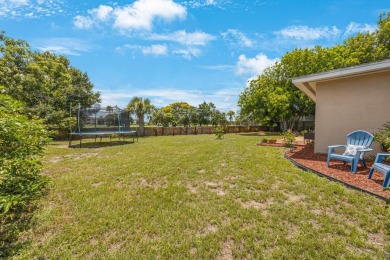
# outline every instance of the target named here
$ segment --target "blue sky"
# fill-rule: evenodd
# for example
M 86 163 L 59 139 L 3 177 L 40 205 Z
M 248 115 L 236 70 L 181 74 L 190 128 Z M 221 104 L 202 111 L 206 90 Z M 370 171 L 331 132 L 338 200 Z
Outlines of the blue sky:
M 272 64 L 287 52 L 297 48 L 312 47 L 316 45 L 331 46 L 342 42 L 348 37 L 360 31 L 372 31 L 376 29 L 379 13 L 390 11 L 390 2 L 386 0 L 288 0 L 272 1 L 250 0 L 119 0 L 115 1 L 103 0 L 86 1 L 81 0 L 0 0 L 0 30 L 5 30 L 8 36 L 28 41 L 34 50 L 48 51 L 67 56 L 73 65 L 89 75 L 96 91 L 101 91 L 102 105 L 117 105 L 124 108 L 133 96 L 148 97 L 158 108 L 177 101 L 184 101 L 195 106 L 204 101 L 214 103 L 220 111 L 237 110 L 237 101 L 248 80 L 261 73 L 263 69 Z

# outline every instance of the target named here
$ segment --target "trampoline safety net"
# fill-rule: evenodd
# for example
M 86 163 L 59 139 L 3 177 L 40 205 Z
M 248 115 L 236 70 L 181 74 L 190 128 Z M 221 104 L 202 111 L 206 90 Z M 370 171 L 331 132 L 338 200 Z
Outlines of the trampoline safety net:
M 76 129 L 71 129 L 71 132 L 85 133 L 90 132 L 115 132 L 130 131 L 130 126 L 129 113 L 126 111 L 115 106 L 109 106 L 103 107 L 99 104 L 95 104 L 94 106 L 90 107 L 79 107 L 76 112 L 76 116 L 77 120 Z

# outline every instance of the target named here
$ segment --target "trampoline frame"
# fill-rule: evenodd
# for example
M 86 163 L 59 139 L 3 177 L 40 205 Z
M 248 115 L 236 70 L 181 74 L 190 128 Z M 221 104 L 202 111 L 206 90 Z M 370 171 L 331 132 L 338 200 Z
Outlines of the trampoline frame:
M 96 112 L 95 115 L 95 131 L 89 131 L 83 132 L 80 126 L 80 113 L 81 107 L 79 102 L 76 115 L 77 119 L 77 127 L 78 132 L 72 132 L 72 128 L 71 124 L 69 125 L 70 129 L 69 140 L 69 147 L 71 147 L 72 143 L 73 136 L 79 136 L 79 147 L 82 148 L 82 143 L 83 137 L 95 137 L 95 144 L 97 143 L 97 139 L 99 136 L 100 140 L 99 146 L 101 146 L 102 138 L 105 137 L 110 137 L 110 141 L 114 134 L 119 138 L 119 141 L 123 143 L 127 135 L 133 138 L 134 143 L 136 137 L 138 143 L 138 132 L 134 130 L 127 130 L 123 129 L 122 120 L 120 115 L 123 110 L 115 106 L 115 108 L 119 111 L 118 115 L 118 125 L 114 131 L 108 131 L 100 130 L 100 131 L 96 129 Z M 72 116 L 72 109 L 71 105 L 69 113 L 70 117 Z
M 70 133 L 69 140 L 69 146 L 67 147 L 71 147 L 72 139 L 73 136 L 79 136 L 79 146 L 81 149 L 82 145 L 82 141 L 84 136 L 90 136 L 95 137 L 95 143 L 96 145 L 97 141 L 98 136 L 100 138 L 99 147 L 101 147 L 102 138 L 105 137 L 110 137 L 110 142 L 113 135 L 117 135 L 119 139 L 122 143 L 125 141 L 125 137 L 127 136 L 131 136 L 133 138 L 133 142 L 135 142 L 135 138 L 137 138 L 137 143 L 138 141 L 138 132 L 136 131 L 107 131 L 105 132 L 76 132 Z

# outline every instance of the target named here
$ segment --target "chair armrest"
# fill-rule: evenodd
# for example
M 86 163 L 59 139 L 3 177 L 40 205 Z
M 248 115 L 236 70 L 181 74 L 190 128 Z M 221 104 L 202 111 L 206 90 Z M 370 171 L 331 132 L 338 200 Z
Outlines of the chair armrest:
M 355 159 L 359 159 L 362 153 L 367 152 L 373 151 L 373 149 L 371 148 L 367 148 L 365 149 L 357 150 L 355 156 L 354 155 Z
M 328 150 L 330 148 L 334 149 L 335 148 L 339 148 L 344 147 L 345 149 L 346 145 L 331 145 L 333 146 L 328 146 Z
M 378 153 L 375 160 L 375 163 L 381 163 L 383 158 L 390 156 L 390 154 L 384 153 Z
M 370 152 L 374 150 L 371 148 L 368 148 L 364 149 L 358 150 L 358 152 Z
M 346 145 L 331 145 L 333 146 L 328 146 L 328 154 L 332 154 L 335 148 L 340 148 L 344 147 L 345 149 Z

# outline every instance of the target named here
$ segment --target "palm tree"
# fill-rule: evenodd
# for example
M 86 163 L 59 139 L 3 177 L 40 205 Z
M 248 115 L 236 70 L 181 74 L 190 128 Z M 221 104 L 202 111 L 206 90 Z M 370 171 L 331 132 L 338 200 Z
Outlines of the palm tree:
M 227 115 L 229 116 L 230 126 L 232 124 L 232 120 L 234 115 L 235 115 L 235 112 L 230 110 L 231 111 L 227 112 Z
M 138 119 L 139 123 L 139 134 L 140 136 L 144 136 L 144 117 L 146 114 L 150 114 L 153 108 L 153 106 L 148 98 L 143 100 L 142 97 L 134 97 L 129 103 L 127 107 L 127 110 L 131 113 L 136 115 Z
M 113 107 L 112 106 L 108 106 L 107 105 L 106 110 L 110 115 L 112 111 L 113 113 Z
M 161 125 L 163 121 L 165 115 L 163 110 L 161 109 L 155 109 L 153 112 L 153 116 L 154 120 L 158 127 L 159 127 L 160 123 Z

